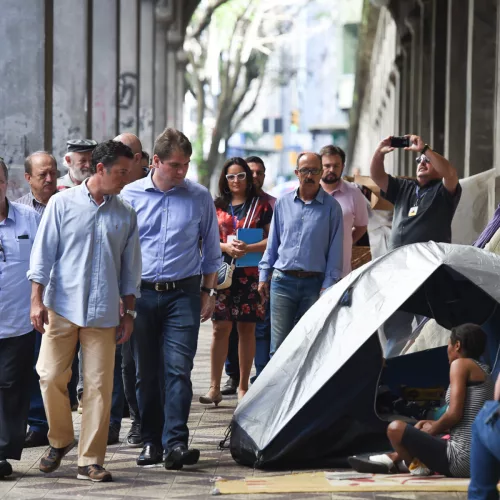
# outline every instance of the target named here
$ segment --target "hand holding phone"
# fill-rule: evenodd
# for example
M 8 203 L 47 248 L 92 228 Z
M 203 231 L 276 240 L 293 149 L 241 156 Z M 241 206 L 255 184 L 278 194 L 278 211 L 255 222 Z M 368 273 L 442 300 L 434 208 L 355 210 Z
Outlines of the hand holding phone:
M 410 146 L 410 137 L 408 136 L 392 136 L 390 142 L 390 146 L 394 148 L 406 148 Z

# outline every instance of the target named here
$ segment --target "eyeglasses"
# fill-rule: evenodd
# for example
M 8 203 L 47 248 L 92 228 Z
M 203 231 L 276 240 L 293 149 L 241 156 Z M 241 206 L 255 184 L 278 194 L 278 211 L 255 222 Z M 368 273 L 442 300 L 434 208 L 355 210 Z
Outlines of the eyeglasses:
M 431 163 L 429 159 L 429 158 L 424 155 L 421 155 L 417 157 L 415 161 L 416 161 L 417 164 L 424 163 Z
M 231 182 L 234 182 L 237 178 L 237 180 L 242 181 L 246 179 L 246 172 L 241 172 L 237 174 L 228 174 L 226 175 L 226 179 Z
M 1 253 L 3 258 L 3 262 L 6 262 L 6 257 L 5 250 L 2 244 L 1 239 L 0 241 L 0 253 Z
M 302 168 L 298 170 L 299 174 L 306 176 L 310 174 L 313 175 L 318 175 L 322 173 L 322 169 L 312 169 Z

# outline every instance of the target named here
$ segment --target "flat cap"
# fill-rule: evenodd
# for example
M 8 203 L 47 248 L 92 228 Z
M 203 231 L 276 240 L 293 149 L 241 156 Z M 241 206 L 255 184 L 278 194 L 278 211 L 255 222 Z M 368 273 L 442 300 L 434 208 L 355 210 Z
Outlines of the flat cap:
M 92 151 L 97 146 L 97 142 L 95 140 L 87 139 L 75 139 L 67 141 L 67 152 L 88 152 Z

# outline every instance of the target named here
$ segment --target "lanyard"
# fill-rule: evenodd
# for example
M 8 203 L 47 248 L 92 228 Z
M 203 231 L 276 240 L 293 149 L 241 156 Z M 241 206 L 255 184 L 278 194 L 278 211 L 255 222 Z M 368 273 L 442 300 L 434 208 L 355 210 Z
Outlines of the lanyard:
M 233 228 L 236 233 L 236 228 L 237 224 L 236 220 L 234 213 L 232 202 L 231 201 L 230 206 L 232 216 Z
M 427 191 L 422 192 L 424 193 L 420 193 L 420 186 L 417 186 L 416 189 L 416 201 L 414 206 L 418 206 L 420 202 L 423 198 L 427 192 Z

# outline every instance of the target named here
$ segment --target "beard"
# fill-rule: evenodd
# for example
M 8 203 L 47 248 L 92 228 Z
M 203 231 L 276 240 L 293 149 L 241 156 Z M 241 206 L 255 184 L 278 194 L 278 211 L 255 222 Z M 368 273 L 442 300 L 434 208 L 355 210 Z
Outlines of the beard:
M 79 182 L 83 182 L 86 179 L 90 177 L 90 170 L 86 169 L 82 172 L 82 170 L 78 168 L 70 167 L 69 168 L 69 169 L 71 176 L 74 179 Z
M 335 174 L 328 174 L 322 178 L 322 181 L 326 184 L 333 184 L 339 181 L 341 179 Z

